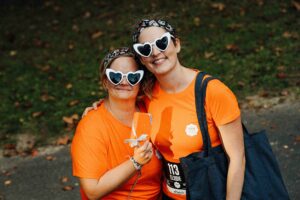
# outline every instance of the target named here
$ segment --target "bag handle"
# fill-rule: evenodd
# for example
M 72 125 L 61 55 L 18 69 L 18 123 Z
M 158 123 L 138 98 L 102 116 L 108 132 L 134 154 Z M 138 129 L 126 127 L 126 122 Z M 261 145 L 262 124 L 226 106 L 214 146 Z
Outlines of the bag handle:
M 208 82 L 217 78 L 211 77 L 211 76 L 205 79 L 204 78 L 205 75 L 207 75 L 206 72 L 199 72 L 196 78 L 195 89 L 195 100 L 197 116 L 199 125 L 201 130 L 203 142 L 203 152 L 205 156 L 206 156 L 210 155 L 212 147 L 210 138 L 208 130 L 206 115 L 204 104 L 205 106 L 205 102 L 206 92 Z M 245 138 L 251 137 L 250 136 L 250 134 L 247 129 L 243 122 L 242 124 L 243 134 Z
M 211 151 L 211 142 L 208 131 L 206 115 L 205 109 L 204 107 L 206 94 L 206 90 L 208 82 L 217 78 L 211 77 L 207 77 L 209 78 L 203 79 L 206 74 L 205 72 L 199 72 L 196 78 L 195 87 L 195 99 L 196 109 L 199 126 L 201 130 L 203 143 L 203 152 L 205 156 L 209 155 Z

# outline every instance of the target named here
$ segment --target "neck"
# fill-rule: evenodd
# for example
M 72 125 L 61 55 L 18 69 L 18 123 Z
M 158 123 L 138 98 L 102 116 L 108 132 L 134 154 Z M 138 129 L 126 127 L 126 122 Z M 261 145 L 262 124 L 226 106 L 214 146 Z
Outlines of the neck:
M 161 89 L 168 93 L 176 93 L 184 90 L 191 82 L 193 80 L 196 73 L 196 72 L 183 66 L 179 63 L 175 66 L 176 67 L 166 74 L 158 75 L 156 77 L 159 83 Z
M 136 112 L 137 111 L 135 99 L 124 100 L 122 99 L 116 99 L 109 96 L 105 101 L 105 106 L 110 113 L 117 119 L 124 124 L 130 127 L 133 119 L 134 112 Z

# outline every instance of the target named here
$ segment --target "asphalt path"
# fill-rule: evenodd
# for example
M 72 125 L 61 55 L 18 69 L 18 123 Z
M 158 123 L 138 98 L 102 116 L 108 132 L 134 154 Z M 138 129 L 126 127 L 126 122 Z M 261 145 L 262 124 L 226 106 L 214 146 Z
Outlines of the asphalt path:
M 38 156 L 32 157 L 22 157 L 0 158 L 0 200 L 64 200 L 68 199 L 73 200 L 80 199 L 79 192 L 79 185 L 77 179 L 72 176 L 72 170 L 70 155 L 69 146 L 57 146 L 55 147 L 48 147 L 41 150 Z M 252 110 L 243 109 L 243 120 L 250 132 L 254 132 L 263 129 L 267 130 L 268 137 L 280 166 L 284 181 L 289 192 L 291 199 L 300 199 L 300 193 L 299 189 L 300 181 L 300 154 L 300 102 L 294 102 L 277 105 L 271 108 L 258 110 L 250 109 Z

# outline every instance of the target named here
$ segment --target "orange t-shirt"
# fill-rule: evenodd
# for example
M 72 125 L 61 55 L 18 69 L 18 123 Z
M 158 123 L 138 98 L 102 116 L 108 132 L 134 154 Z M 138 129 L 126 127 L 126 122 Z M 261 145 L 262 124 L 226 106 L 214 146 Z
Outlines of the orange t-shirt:
M 131 132 L 131 128 L 123 124 L 112 116 L 110 112 L 107 111 L 103 102 L 98 109 L 89 112 L 80 122 L 77 127 L 75 135 L 72 142 L 71 149 L 73 171 L 73 175 L 77 177 L 99 179 L 103 174 L 129 159 L 129 156 L 133 156 L 134 149 L 127 144 L 124 143 L 124 140 L 130 138 Z M 148 164 L 144 165 L 141 171 L 141 176 L 138 180 L 130 196 L 130 199 L 157 199 L 161 190 L 161 162 L 154 152 L 152 159 Z M 132 186 L 137 177 L 137 174 L 123 185 L 106 196 L 101 199 L 126 199 L 130 192 Z
M 164 165 L 165 179 L 163 183 L 163 191 L 170 197 L 177 199 L 185 199 L 185 183 L 183 173 L 179 164 L 179 158 L 184 157 L 194 152 L 202 151 L 203 143 L 196 112 L 195 99 L 195 92 L 194 94 L 196 76 L 188 87 L 179 93 L 171 94 L 165 92 L 160 88 L 158 82 L 154 87 L 152 101 L 146 100 L 148 111 L 152 116 L 153 122 L 152 124 L 151 139 L 154 144 L 158 149 L 166 161 Z M 221 82 L 218 80 L 213 80 L 208 83 L 206 95 L 206 102 L 205 107 L 209 134 L 211 139 L 212 147 L 221 144 L 218 134 L 217 126 L 231 122 L 240 116 L 240 112 L 236 98 L 232 91 Z

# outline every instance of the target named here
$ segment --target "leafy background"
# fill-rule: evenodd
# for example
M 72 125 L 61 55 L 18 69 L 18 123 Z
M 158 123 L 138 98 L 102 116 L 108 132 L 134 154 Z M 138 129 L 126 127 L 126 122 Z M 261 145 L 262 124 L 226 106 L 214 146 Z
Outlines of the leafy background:
M 56 138 L 63 135 L 72 135 L 83 109 L 104 95 L 98 83 L 98 68 L 99 62 L 105 53 L 110 49 L 131 44 L 131 33 L 138 20 L 145 17 L 158 16 L 167 20 L 177 28 L 182 45 L 180 56 L 181 62 L 184 66 L 202 69 L 220 78 L 236 93 L 241 102 L 251 99 L 279 97 L 283 100 L 292 96 L 299 97 L 300 74 L 299 59 L 300 45 L 299 40 L 300 18 L 300 3 L 296 1 L 282 0 L 243 0 L 237 1 L 229 0 L 211 1 L 205 0 L 175 1 L 158 0 L 148 1 L 136 0 L 118 1 L 114 0 L 108 1 L 75 1 L 65 0 L 61 1 L 53 0 L 46 1 L 38 0 L 1 0 L 0 5 L 0 100 L 0 144 L 15 143 L 15 136 L 22 133 L 28 133 L 36 136 L 38 144 L 45 144 L 52 138 Z

